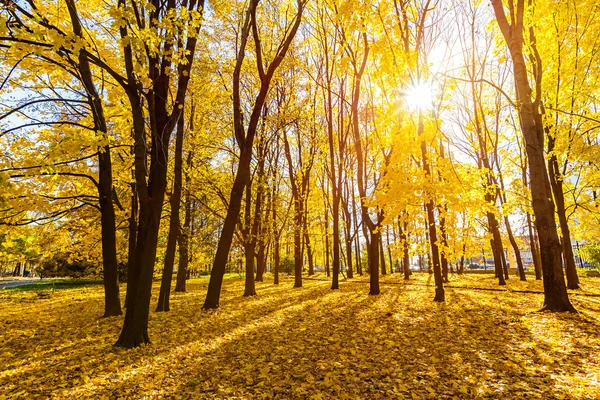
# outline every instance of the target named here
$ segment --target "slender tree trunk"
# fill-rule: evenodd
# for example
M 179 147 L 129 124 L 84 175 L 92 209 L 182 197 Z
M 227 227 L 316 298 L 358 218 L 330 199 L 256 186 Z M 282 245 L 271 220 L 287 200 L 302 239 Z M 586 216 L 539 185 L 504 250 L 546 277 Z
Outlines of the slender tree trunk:
M 249 5 L 244 25 L 233 76 L 233 96 L 234 128 L 236 139 L 240 148 L 239 162 L 231 192 L 227 212 L 217 247 L 206 298 L 203 309 L 219 308 L 220 294 L 224 273 L 235 229 L 239 216 L 244 189 L 250 176 L 250 163 L 252 158 L 254 137 L 255 137 L 262 109 L 268 93 L 273 75 L 285 56 L 300 24 L 300 20 L 304 9 L 304 3 L 299 3 L 299 8 L 293 26 L 287 33 L 277 55 L 265 71 L 261 60 L 257 60 L 260 64 L 260 89 L 255 101 L 246 131 L 242 113 L 240 95 L 240 76 L 245 54 L 247 40 L 251 30 L 258 36 L 256 26 L 256 8 L 259 0 L 252 0 Z M 256 46 L 260 46 L 260 40 L 254 40 Z M 257 47 L 259 55 L 262 50 Z
M 347 227 L 346 232 L 345 244 L 346 244 L 347 269 L 347 273 L 348 279 L 352 279 L 354 276 L 353 264 L 352 259 L 352 243 L 353 241 L 351 236 L 350 227 Z
M 354 242 L 355 248 L 354 254 L 355 252 L 355 259 L 357 271 L 356 271 L 359 276 L 362 276 L 363 272 L 362 271 L 362 264 L 360 250 L 360 240 L 358 236 L 358 232 L 357 231 Z
M 156 312 L 170 311 L 170 293 L 175 257 L 176 246 L 180 235 L 180 216 L 179 216 L 183 182 L 182 175 L 184 128 L 184 119 L 183 113 L 178 122 L 176 133 L 174 173 L 174 178 L 172 194 L 170 199 L 171 213 L 167 245 L 157 307 Z
M 192 209 L 189 191 L 186 195 L 184 223 L 179 236 L 179 255 L 178 270 L 176 280 L 175 292 L 186 292 L 186 283 L 188 274 L 189 260 L 189 246 L 190 224 Z
M 383 238 L 381 234 L 379 236 L 379 250 L 381 267 L 381 271 L 382 275 L 387 275 L 385 258 L 385 253 L 383 245 Z
M 427 217 L 426 225 L 428 226 L 428 233 L 431 250 L 431 259 L 433 266 L 433 271 L 436 288 L 434 299 L 435 302 L 445 302 L 445 292 L 443 286 L 443 278 L 440 263 L 439 249 L 437 243 L 437 233 L 434 212 L 434 203 L 432 199 L 429 199 L 425 204 L 425 206 Z M 425 141 L 421 141 L 420 148 L 421 146 L 422 167 L 427 177 L 431 177 L 431 171 L 427 154 L 427 145 Z M 422 135 L 424 131 L 424 127 L 421 115 L 419 113 L 418 136 Z M 431 197 L 432 193 L 427 195 Z
M 403 265 L 404 279 L 409 281 L 411 272 L 410 269 L 410 259 L 408 245 L 408 235 L 407 231 L 408 223 L 407 221 L 402 222 L 400 217 L 398 220 L 398 227 L 400 240 L 402 245 L 401 244 L 403 259 Z
M 245 273 L 245 285 L 244 296 L 255 296 L 256 294 L 254 278 L 254 269 L 255 249 L 256 239 L 254 235 L 254 230 L 251 226 L 252 188 L 251 178 L 249 179 L 246 185 L 245 194 L 245 218 L 244 235 Z M 256 214 L 254 218 L 259 218 Z
M 192 214 L 192 202 L 190 188 L 190 177 L 189 172 L 186 172 L 186 181 L 185 211 L 183 227 L 180 228 L 179 241 L 179 254 L 178 270 L 176 280 L 175 292 L 186 292 L 186 281 L 188 276 L 189 260 L 189 243 Z M 187 157 L 187 163 L 188 171 L 190 171 L 192 167 L 193 154 L 190 150 Z
M 97 187 L 99 199 L 101 226 L 101 239 L 105 300 L 104 317 L 122 315 L 119 290 L 116 240 L 116 230 L 115 213 L 113 201 L 113 189 L 112 166 L 110 147 L 106 144 L 98 152 L 98 183 Z M 107 136 L 107 125 L 102 100 L 95 85 L 88 57 L 85 52 L 79 52 L 77 68 L 80 76 L 81 83 L 83 84 L 92 113 L 94 124 L 94 131 L 103 137 Z M 74 0 L 67 0 L 67 6 L 71 21 L 74 35 L 83 39 L 84 35 L 83 29 Z
M 273 266 L 274 284 L 277 285 L 279 284 L 279 278 L 280 256 L 280 239 L 279 232 L 277 224 L 277 205 L 276 201 L 277 199 L 277 195 L 275 185 L 273 185 L 273 191 L 272 200 L 273 204 L 272 208 L 272 212 L 273 246 Z
M 444 283 L 449 283 L 448 274 L 448 262 L 446 254 L 447 250 L 447 239 L 445 223 L 445 219 L 443 215 L 442 211 L 438 205 L 438 211 L 440 215 L 440 228 L 442 248 L 443 249 L 440 253 L 440 258 L 442 270 L 442 278 Z
M 548 164 L 550 182 L 554 198 L 562 235 L 562 243 L 563 253 L 565 261 L 565 265 L 568 289 L 579 289 L 579 279 L 577 273 L 574 256 L 571 244 L 570 230 L 565 210 L 565 203 L 563 191 L 562 176 L 561 178 L 556 156 L 554 152 L 554 138 L 548 135 L 548 153 L 551 154 Z
M 128 308 L 129 301 L 133 295 L 132 288 L 134 287 L 128 283 L 134 278 L 135 253 L 137 230 L 138 206 L 138 198 L 135 183 L 131 183 L 132 192 L 131 197 L 131 206 L 130 215 L 128 219 L 128 253 L 127 276 L 125 307 Z
M 390 267 L 390 274 L 393 274 L 394 270 L 394 266 L 392 257 L 392 253 L 390 245 L 389 230 L 389 226 L 390 225 L 386 226 L 386 244 L 388 256 L 388 259 Z
M 370 250 L 368 253 L 370 272 L 370 290 L 369 295 L 380 295 L 379 272 L 379 250 L 380 234 L 379 230 L 371 231 Z
M 330 277 L 331 272 L 330 271 L 330 254 L 329 233 L 328 208 L 328 207 L 326 204 L 325 209 L 325 243 L 326 265 L 326 273 L 327 277 Z

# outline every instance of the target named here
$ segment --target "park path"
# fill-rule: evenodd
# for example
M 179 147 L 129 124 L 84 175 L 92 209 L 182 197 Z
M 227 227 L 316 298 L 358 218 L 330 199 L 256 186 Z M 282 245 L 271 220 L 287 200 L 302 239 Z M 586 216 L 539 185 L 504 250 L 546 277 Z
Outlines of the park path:
M 4 281 L 0 281 L 0 289 L 14 287 L 31 284 L 38 282 L 39 282 L 39 278 L 38 280 L 20 280 Z

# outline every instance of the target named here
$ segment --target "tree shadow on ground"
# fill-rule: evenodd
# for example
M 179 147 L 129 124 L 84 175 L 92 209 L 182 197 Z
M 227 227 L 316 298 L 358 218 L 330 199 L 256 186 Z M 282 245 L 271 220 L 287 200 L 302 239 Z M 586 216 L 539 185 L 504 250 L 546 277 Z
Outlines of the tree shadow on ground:
M 31 316 L 18 323 L 23 331 L 38 326 L 40 336 L 35 347 L 26 346 L 22 354 L 14 354 L 21 366 L 30 368 L 20 373 L 37 379 L 46 373 L 45 381 L 32 394 L 65 398 L 101 397 L 256 398 L 306 398 L 318 396 L 325 398 L 454 398 L 599 398 L 600 392 L 592 377 L 598 366 L 598 321 L 584 314 L 572 315 L 529 312 L 537 308 L 540 296 L 500 292 L 474 292 L 447 290 L 447 304 L 432 303 L 433 288 L 389 285 L 380 296 L 367 296 L 360 284 L 342 283 L 340 291 L 331 291 L 327 282 L 307 282 L 305 288 L 293 289 L 287 280 L 279 288 L 267 283 L 257 283 L 258 297 L 242 298 L 243 281 L 226 281 L 222 299 L 223 309 L 200 312 L 207 282 L 192 284 L 188 293 L 173 295 L 170 313 L 152 313 L 150 328 L 153 345 L 130 351 L 110 348 L 120 328 L 121 318 L 94 320 L 90 317 L 65 322 L 63 344 L 52 353 L 42 348 L 53 342 L 48 334 L 57 321 L 50 316 L 60 310 L 50 307 L 43 316 L 44 322 Z M 62 301 L 60 305 L 69 314 L 80 309 Z M 14 376 L 0 379 L 0 388 L 15 382 Z M 598 307 L 593 301 L 587 313 L 595 317 Z

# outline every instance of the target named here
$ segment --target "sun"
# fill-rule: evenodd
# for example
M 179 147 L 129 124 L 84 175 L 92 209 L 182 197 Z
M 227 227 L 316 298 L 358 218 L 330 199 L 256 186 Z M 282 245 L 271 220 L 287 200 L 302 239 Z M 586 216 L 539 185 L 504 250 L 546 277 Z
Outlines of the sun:
M 419 110 L 429 109 L 433 107 L 434 100 L 432 92 L 432 88 L 430 84 L 425 82 L 418 82 L 410 86 L 403 91 L 402 97 L 405 103 L 409 109 L 421 111 Z

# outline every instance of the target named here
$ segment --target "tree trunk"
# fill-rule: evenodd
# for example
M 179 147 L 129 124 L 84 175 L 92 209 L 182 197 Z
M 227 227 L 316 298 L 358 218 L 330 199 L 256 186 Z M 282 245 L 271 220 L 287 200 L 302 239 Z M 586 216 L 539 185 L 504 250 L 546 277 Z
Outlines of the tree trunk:
M 273 266 L 274 284 L 277 285 L 279 284 L 279 278 L 280 256 L 280 242 L 279 231 L 277 225 L 277 211 L 276 200 L 277 198 L 275 185 L 273 185 L 273 193 L 272 200 L 273 204 L 272 209 L 272 216 L 273 242 Z
M 579 289 L 579 279 L 577 273 L 574 256 L 571 244 L 570 228 L 569 227 L 565 209 L 565 203 L 563 191 L 562 176 L 561 178 L 558 163 L 554 150 L 555 144 L 555 138 L 548 134 L 548 154 L 550 154 L 550 158 L 548 161 L 548 165 L 550 182 L 554 198 L 562 235 L 562 246 L 565 263 L 567 282 L 567 289 Z
M 179 257 L 178 270 L 176 280 L 175 292 L 186 292 L 186 283 L 188 275 L 189 261 L 189 244 L 192 214 L 192 202 L 190 188 L 190 177 L 189 172 L 186 172 L 186 187 L 185 208 L 184 223 L 179 236 Z M 193 152 L 188 153 L 187 161 L 188 171 L 191 171 L 192 166 Z
M 492 250 L 496 275 L 499 280 L 498 284 L 502 286 L 506 285 L 504 272 L 502 265 L 502 258 L 501 254 L 502 248 L 502 243 L 500 234 L 498 226 L 498 222 L 493 212 L 486 212 L 487 218 L 489 231 L 492 235 L 492 238 L 490 239 L 490 243 Z
M 252 180 L 248 179 L 245 191 L 245 222 L 243 231 L 244 243 L 245 265 L 245 285 L 244 296 L 255 296 L 256 294 L 254 278 L 254 266 L 256 237 L 254 235 L 255 233 L 253 227 L 251 228 L 251 223 L 252 189 Z M 255 214 L 255 220 L 259 216 Z M 257 195 L 257 203 L 259 201 Z
M 536 218 L 535 222 L 539 236 L 544 288 L 544 309 L 552 311 L 575 311 L 569 300 L 563 274 L 560 247 L 554 215 L 554 206 L 545 161 L 543 144 L 543 127 L 539 125 L 540 117 L 536 125 L 536 115 L 539 111 L 539 105 L 532 103 L 530 86 L 523 51 L 523 26 L 517 21 L 523 21 L 524 5 L 520 1 L 517 10 L 517 20 L 511 26 L 507 21 L 502 0 L 492 0 L 495 15 L 509 49 L 512 60 L 521 127 L 525 140 L 529 166 L 533 210 Z
M 125 304 L 125 308 L 128 308 L 129 301 L 133 295 L 132 290 L 133 286 L 128 283 L 133 279 L 134 274 L 133 274 L 135 262 L 135 253 L 137 230 L 138 208 L 138 198 L 135 183 L 131 183 L 132 194 L 131 197 L 131 206 L 130 215 L 128 219 L 129 224 L 128 229 L 128 253 L 127 276 L 127 280 Z
M 389 226 L 390 225 L 386 226 L 386 240 L 389 265 L 390 265 L 390 274 L 393 274 L 394 270 L 394 266 L 392 257 L 392 253 L 390 245 L 389 230 Z
M 408 245 L 408 238 L 407 229 L 408 225 L 407 221 L 402 222 L 400 218 L 398 218 L 398 227 L 401 244 L 403 259 L 403 265 L 404 279 L 409 281 L 411 272 L 410 269 L 410 259 Z
M 379 230 L 371 231 L 370 250 L 368 253 L 370 273 L 369 280 L 370 278 L 370 288 L 369 295 L 380 295 L 379 272 L 379 252 L 380 234 Z
M 326 267 L 326 273 L 327 277 L 330 277 L 331 272 L 330 271 L 330 255 L 329 234 L 329 230 L 328 211 L 328 207 L 326 204 L 325 209 L 325 246 L 326 264 L 325 269 Z
M 231 192 L 227 212 L 217 247 L 206 298 L 203 309 L 219 308 L 220 293 L 226 265 L 237 221 L 239 217 L 244 189 L 250 176 L 250 164 L 252 157 L 254 139 L 263 106 L 265 102 L 273 75 L 285 56 L 298 29 L 304 5 L 300 3 L 294 24 L 288 32 L 277 54 L 265 72 L 262 60 L 257 60 L 259 62 L 260 80 L 260 89 L 252 108 L 252 112 L 245 132 L 240 96 L 240 76 L 245 54 L 247 40 L 251 29 L 257 35 L 256 24 L 256 8 L 259 0 L 252 0 L 248 8 L 233 75 L 233 96 L 234 130 L 237 142 L 240 147 L 240 153 L 237 171 Z M 259 54 L 262 50 L 257 46 L 260 46 L 260 40 L 254 40 Z
M 97 186 L 101 218 L 101 238 L 105 300 L 104 317 L 122 315 L 119 290 L 116 239 L 116 230 L 115 213 L 113 201 L 113 187 L 111 154 L 109 145 L 105 145 L 98 152 L 98 182 Z M 108 130 L 102 100 L 95 86 L 89 60 L 85 52 L 79 52 L 77 68 L 91 109 L 94 123 L 94 131 L 106 138 Z M 67 6 L 71 21 L 74 34 L 83 40 L 84 33 L 74 0 L 67 0 Z
M 438 211 L 440 215 L 440 228 L 442 247 L 443 250 L 440 253 L 440 258 L 442 270 L 442 278 L 444 283 L 449 283 L 448 274 L 448 262 L 446 254 L 447 250 L 447 239 L 445 223 L 445 219 L 443 216 L 442 210 L 438 206 Z
M 383 245 L 383 237 L 380 233 L 379 236 L 379 250 L 381 267 L 381 271 L 382 275 L 387 275 L 385 258 L 385 253 Z
M 180 234 L 180 216 L 179 216 L 183 183 L 182 176 L 182 165 L 184 126 L 184 118 L 182 114 L 178 122 L 176 132 L 174 172 L 174 179 L 172 193 L 170 200 L 171 212 L 168 237 L 161 283 L 156 311 L 158 312 L 170 310 L 170 296 L 171 284 L 174 266 L 176 247 Z

